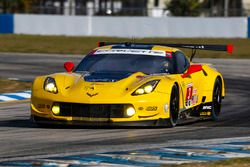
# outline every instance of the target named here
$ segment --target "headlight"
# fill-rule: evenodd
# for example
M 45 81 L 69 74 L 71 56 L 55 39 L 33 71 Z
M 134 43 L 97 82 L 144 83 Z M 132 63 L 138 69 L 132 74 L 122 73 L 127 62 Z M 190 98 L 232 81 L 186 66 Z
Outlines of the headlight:
M 47 77 L 44 83 L 44 90 L 52 93 L 56 93 L 54 94 L 58 93 L 58 91 L 54 78 L 48 77 Z
M 148 94 L 152 92 L 153 92 L 160 80 L 152 80 L 154 81 L 150 81 L 140 87 L 133 92 L 132 95 L 139 95 Z
M 135 113 L 136 112 L 134 108 L 132 107 L 128 107 L 126 110 L 126 115 L 129 117 L 133 116 Z
M 53 108 L 51 109 L 54 115 L 59 115 L 60 113 L 60 105 L 59 104 L 55 104 L 51 107 Z

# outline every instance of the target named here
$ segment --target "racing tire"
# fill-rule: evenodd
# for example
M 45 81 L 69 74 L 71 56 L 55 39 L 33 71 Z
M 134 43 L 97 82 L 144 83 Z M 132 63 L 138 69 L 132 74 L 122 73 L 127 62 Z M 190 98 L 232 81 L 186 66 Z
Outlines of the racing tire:
M 44 123 L 37 122 L 35 116 L 32 116 L 31 114 L 30 119 L 31 125 L 36 128 L 36 127 L 39 128 L 47 128 L 50 126 L 48 124 L 44 124 Z
M 211 119 L 215 121 L 216 120 L 218 120 L 218 117 L 221 111 L 222 94 L 222 85 L 221 81 L 217 78 L 215 81 L 213 92 L 212 99 L 212 104 Z
M 174 85 L 172 88 L 170 101 L 169 106 L 170 118 L 166 120 L 167 127 L 172 128 L 170 127 L 175 127 L 177 124 L 179 117 L 179 90 L 177 85 Z
M 30 118 L 30 122 L 33 127 L 39 127 L 41 125 L 35 121 L 34 116 L 31 115 Z

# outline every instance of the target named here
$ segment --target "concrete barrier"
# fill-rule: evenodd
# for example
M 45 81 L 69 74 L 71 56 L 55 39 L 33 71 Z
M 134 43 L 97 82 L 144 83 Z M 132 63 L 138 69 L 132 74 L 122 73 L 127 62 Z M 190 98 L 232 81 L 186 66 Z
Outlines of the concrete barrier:
M 59 35 L 78 36 L 84 36 L 88 35 L 88 25 L 86 17 L 73 16 L 69 16 L 47 15 L 32 15 L 16 14 L 14 17 L 14 26 L 15 24 L 14 33 L 17 34 L 21 34 L 42 35 Z
M 163 37 L 186 38 L 247 38 L 249 36 L 249 22 L 247 17 L 229 17 L 225 18 L 213 17 L 208 18 L 200 17 L 164 17 L 160 18 L 144 17 L 119 17 L 75 16 L 44 15 L 36 15 L 16 14 L 12 17 L 14 28 L 14 33 L 17 34 L 46 35 L 55 35 L 78 36 L 98 36 L 121 37 L 129 37 L 127 38 L 135 37 L 139 38 L 150 37 Z M 6 21 L 7 16 L 4 16 L 5 20 L 0 18 L 0 33 L 8 32 L 13 33 L 9 29 L 6 23 L 10 23 L 11 17 Z
M 139 17 L 93 17 L 91 23 L 92 31 L 91 35 L 96 36 L 105 36 L 128 37 L 166 37 L 189 38 L 205 37 L 210 38 L 247 38 L 247 18 L 203 18 L 197 17 L 193 18 L 187 17 L 189 18 L 177 17 L 161 18 Z

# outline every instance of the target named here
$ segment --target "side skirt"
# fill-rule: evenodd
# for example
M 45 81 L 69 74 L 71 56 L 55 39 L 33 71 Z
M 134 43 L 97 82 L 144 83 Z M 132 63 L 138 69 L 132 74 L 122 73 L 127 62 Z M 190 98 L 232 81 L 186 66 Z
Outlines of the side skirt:
M 212 102 L 208 102 L 206 103 L 201 103 L 201 104 L 196 106 L 183 111 L 180 114 L 178 124 L 183 124 L 191 122 L 196 121 L 203 119 L 206 119 L 211 117 L 212 107 Z

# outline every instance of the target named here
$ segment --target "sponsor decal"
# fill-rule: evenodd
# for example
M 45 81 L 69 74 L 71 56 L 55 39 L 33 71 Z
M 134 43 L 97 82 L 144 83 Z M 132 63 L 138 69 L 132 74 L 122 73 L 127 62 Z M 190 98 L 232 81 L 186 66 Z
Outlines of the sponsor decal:
M 193 94 L 197 94 L 197 89 L 193 89 Z
M 192 103 L 192 104 L 196 104 L 198 101 L 197 89 L 193 89 Z
M 200 112 L 200 116 L 210 116 L 211 115 L 211 111 L 205 111 L 207 112 L 204 111 L 202 112 Z
M 172 52 L 167 52 L 166 50 L 166 57 L 168 58 L 172 58 Z
M 189 84 L 187 85 L 186 98 L 186 106 L 191 106 L 192 105 L 192 101 L 193 89 L 193 84 Z
M 156 111 L 157 110 L 157 106 L 148 106 L 146 109 L 146 111 Z
M 98 50 L 93 53 L 94 55 L 105 54 L 130 54 L 143 55 L 160 56 L 164 56 L 164 57 L 166 56 L 166 52 L 164 51 L 156 50 L 152 50 L 136 49 L 100 49 Z
M 47 109 L 45 108 L 50 109 L 50 105 L 43 104 L 39 104 L 38 103 L 37 108 L 42 109 Z
M 188 107 L 194 104 L 198 103 L 198 96 L 197 89 L 195 88 L 193 88 L 193 84 L 191 83 L 190 82 L 187 86 L 186 99 L 186 103 L 185 103 L 187 107 Z
M 202 109 L 205 110 L 211 110 L 212 108 L 212 106 L 204 105 Z
M 186 45 L 182 47 L 191 48 L 204 49 L 206 47 L 203 45 L 198 45 L 194 46 L 190 45 Z
M 37 107 L 41 109 L 43 109 L 47 106 L 44 104 L 38 104 Z

